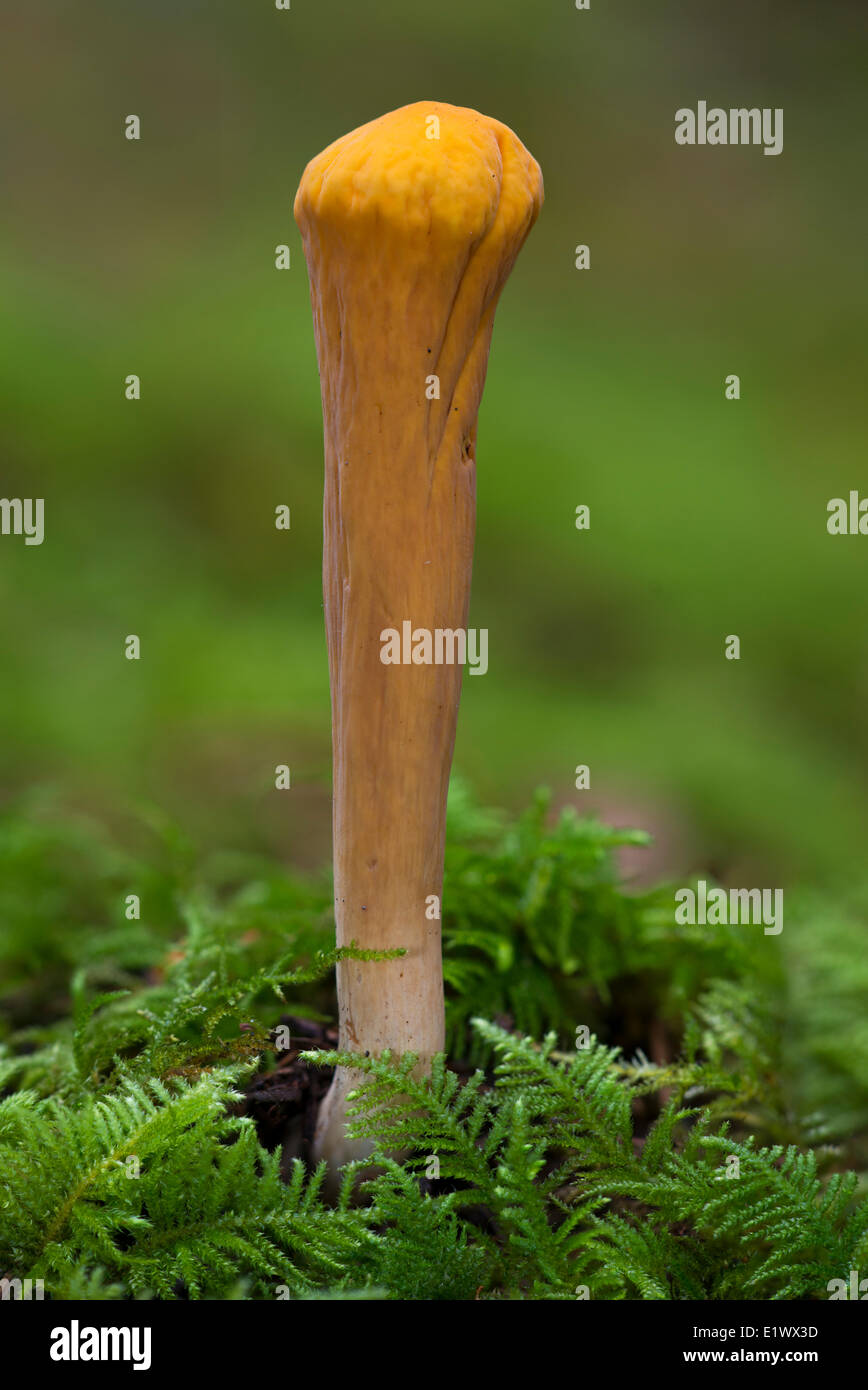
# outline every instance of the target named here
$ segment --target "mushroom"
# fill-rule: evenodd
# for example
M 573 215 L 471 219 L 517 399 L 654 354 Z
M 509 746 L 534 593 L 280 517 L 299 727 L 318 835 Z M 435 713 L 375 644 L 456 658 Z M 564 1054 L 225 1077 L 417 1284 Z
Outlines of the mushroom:
M 470 109 L 421 101 L 385 115 L 336 140 L 306 166 L 294 204 L 307 261 L 322 395 L 325 465 L 323 588 L 332 702 L 334 891 L 337 944 L 376 949 L 404 948 L 405 955 L 384 961 L 342 960 L 337 969 L 340 1049 L 366 1054 L 415 1052 L 423 1069 L 444 1045 L 444 1005 L 439 910 L 442 887 L 446 801 L 461 684 L 461 664 L 384 664 L 387 631 L 466 632 L 474 539 L 476 426 L 497 300 L 543 201 L 542 177 L 537 163 L 509 128 Z M 339 1067 L 320 1111 L 314 1148 L 335 1167 L 369 1151 L 345 1138 L 346 1098 L 359 1076 Z

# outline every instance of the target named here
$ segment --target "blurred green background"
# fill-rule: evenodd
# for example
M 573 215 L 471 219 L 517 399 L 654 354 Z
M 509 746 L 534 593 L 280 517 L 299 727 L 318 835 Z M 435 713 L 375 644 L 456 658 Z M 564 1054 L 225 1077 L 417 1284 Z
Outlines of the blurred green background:
M 142 800 L 157 802 L 203 844 L 265 849 L 304 868 L 330 856 L 328 684 L 321 600 L 321 414 L 306 272 L 290 205 L 306 160 L 345 131 L 405 102 L 429 98 L 476 107 L 512 126 L 544 167 L 547 202 L 501 301 L 478 435 L 478 527 L 471 623 L 490 629 L 490 673 L 464 683 L 455 765 L 482 799 L 517 808 L 540 782 L 559 800 L 656 834 L 653 872 L 702 868 L 762 884 L 860 875 L 868 814 L 868 539 L 827 536 L 826 501 L 865 487 L 865 179 L 860 157 L 866 17 L 860 4 L 611 2 L 577 13 L 571 0 L 297 1 L 283 14 L 268 0 L 43 4 L 8 8 L 1 89 L 4 214 L 0 235 L 2 495 L 46 498 L 45 545 L 0 539 L 0 777 L 4 797 L 37 782 L 110 819 Z M 697 103 L 784 107 L 784 152 L 675 146 L 674 110 Z M 273 767 L 292 765 L 292 793 L 273 790 Z M 575 764 L 591 765 L 591 791 L 573 790 Z M 141 116 L 142 141 L 124 140 L 126 114 Z M 141 636 L 142 661 L 124 660 L 126 634 Z M 141 375 L 142 400 L 124 400 L 126 374 Z M 726 374 L 741 375 L 742 400 L 724 400 Z M 291 532 L 273 529 L 277 504 L 292 507 Z M 723 659 L 728 633 L 741 636 L 741 662 Z M 574 246 L 590 244 L 591 270 L 574 269 Z M 274 269 L 275 245 L 290 244 L 291 270 Z M 573 526 L 578 503 L 591 506 L 591 531 Z

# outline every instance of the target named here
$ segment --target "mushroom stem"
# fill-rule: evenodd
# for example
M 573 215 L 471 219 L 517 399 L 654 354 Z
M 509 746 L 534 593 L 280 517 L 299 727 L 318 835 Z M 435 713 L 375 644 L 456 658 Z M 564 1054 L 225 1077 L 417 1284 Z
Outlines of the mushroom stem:
M 440 924 L 446 801 L 462 676 L 460 664 L 384 664 L 388 631 L 466 631 L 474 541 L 476 425 L 497 299 L 543 200 L 539 166 L 508 128 L 471 110 L 425 101 L 393 112 L 337 140 L 307 166 L 294 204 L 309 270 L 324 419 L 324 601 L 332 698 L 334 880 L 337 944 L 379 949 L 404 947 L 406 955 L 386 962 L 343 961 L 338 965 L 339 1046 L 359 1053 L 415 1052 L 424 1068 L 445 1043 Z M 336 1166 L 367 1151 L 345 1139 L 346 1097 L 358 1075 L 339 1067 L 320 1114 L 314 1148 Z

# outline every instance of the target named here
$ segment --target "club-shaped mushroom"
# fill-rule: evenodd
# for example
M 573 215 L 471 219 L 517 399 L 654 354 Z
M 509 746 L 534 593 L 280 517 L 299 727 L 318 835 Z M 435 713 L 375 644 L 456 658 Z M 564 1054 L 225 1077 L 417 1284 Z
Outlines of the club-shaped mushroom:
M 509 128 L 473 110 L 421 101 L 385 115 L 337 140 L 307 165 L 294 203 L 309 272 L 324 421 L 324 600 L 332 699 L 334 891 L 337 944 L 379 949 L 403 947 L 407 954 L 388 961 L 341 961 L 337 972 L 340 1047 L 357 1053 L 415 1052 L 423 1068 L 444 1044 L 444 1005 L 439 910 L 442 885 L 446 800 L 461 686 L 460 644 L 445 637 L 439 648 L 443 661 L 425 660 L 426 642 L 414 643 L 416 661 L 386 662 L 386 633 L 466 633 L 474 540 L 476 427 L 497 300 L 543 201 L 542 177 L 537 163 Z M 315 1148 L 335 1166 L 361 1154 L 345 1137 L 345 1097 L 358 1078 L 350 1069 L 339 1068 L 320 1111 Z

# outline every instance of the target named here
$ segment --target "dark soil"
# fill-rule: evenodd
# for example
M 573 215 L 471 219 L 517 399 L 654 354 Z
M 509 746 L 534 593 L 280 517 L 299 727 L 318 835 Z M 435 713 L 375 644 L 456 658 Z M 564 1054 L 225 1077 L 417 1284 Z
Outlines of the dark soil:
M 301 1158 L 308 1167 L 312 1167 L 312 1145 L 320 1101 L 331 1083 L 332 1069 L 310 1065 L 299 1056 L 301 1052 L 314 1049 L 336 1049 L 338 1032 L 335 1028 L 286 1014 L 278 1022 L 290 1030 L 292 1047 L 280 1053 L 274 1070 L 255 1075 L 245 1088 L 244 1101 L 234 1108 L 234 1113 L 253 1118 L 261 1144 L 270 1151 L 281 1148 L 281 1170 L 285 1178 L 294 1158 Z

